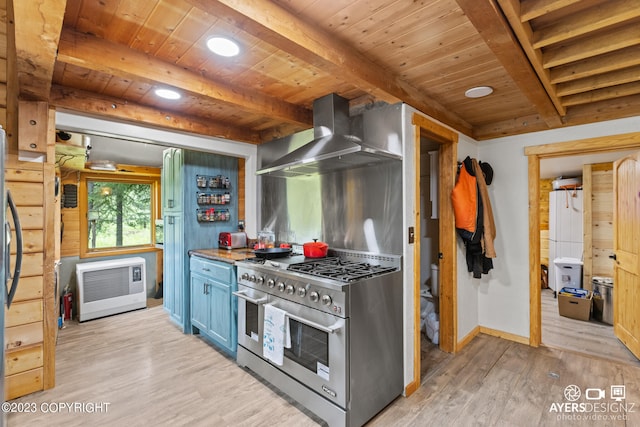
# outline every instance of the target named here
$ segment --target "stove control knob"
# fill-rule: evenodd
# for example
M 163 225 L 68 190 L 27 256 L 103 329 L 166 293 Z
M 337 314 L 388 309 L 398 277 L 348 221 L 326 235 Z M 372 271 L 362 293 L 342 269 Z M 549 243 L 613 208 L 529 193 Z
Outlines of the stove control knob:
M 256 279 L 256 283 L 259 285 L 263 285 L 264 283 L 264 277 L 260 276 L 259 275 Z
M 285 284 L 281 281 L 277 283 L 277 287 L 280 292 L 284 292 L 285 288 Z
M 330 296 L 328 295 L 322 295 L 321 301 L 323 305 L 328 306 L 331 304 L 332 300 Z
M 267 284 L 268 287 L 270 288 L 274 288 L 275 284 L 275 283 L 274 279 L 268 279 Z
M 319 299 L 319 295 L 318 292 L 314 291 L 312 291 L 309 296 L 311 301 L 315 303 L 316 301 L 317 303 Z
M 247 273 L 243 273 L 241 277 L 242 279 L 247 280 L 249 279 L 249 274 Z
M 297 292 L 298 296 L 303 298 L 304 297 L 306 296 L 306 288 L 302 287 L 299 287 L 297 290 Z
M 292 285 L 290 284 L 286 286 L 285 290 L 288 295 L 294 295 L 295 291 L 295 287 Z
M 249 279 L 252 282 L 256 282 L 256 277 L 255 275 L 251 275 Z

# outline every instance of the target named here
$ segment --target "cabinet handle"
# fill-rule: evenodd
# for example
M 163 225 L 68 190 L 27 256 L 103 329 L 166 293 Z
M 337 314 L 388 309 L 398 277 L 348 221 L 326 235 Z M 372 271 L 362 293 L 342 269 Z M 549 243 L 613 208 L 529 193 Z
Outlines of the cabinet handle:
M 168 206 L 169 208 L 173 208 L 174 207 L 174 203 L 173 199 L 168 199 Z
M 204 268 L 203 266 L 202 270 L 205 271 L 210 271 L 210 269 L 208 268 Z
M 173 216 L 169 216 L 168 218 L 168 222 L 170 225 L 174 224 L 174 218 Z

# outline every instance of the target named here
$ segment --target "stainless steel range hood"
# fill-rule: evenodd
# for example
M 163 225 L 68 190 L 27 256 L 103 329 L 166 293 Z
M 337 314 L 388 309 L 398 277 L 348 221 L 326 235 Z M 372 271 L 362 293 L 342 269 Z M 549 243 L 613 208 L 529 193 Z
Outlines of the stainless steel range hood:
M 351 168 L 372 164 L 385 160 L 402 158 L 400 154 L 392 152 L 386 147 L 367 144 L 361 137 L 354 134 L 352 123 L 349 116 L 349 101 L 335 94 L 331 94 L 314 101 L 313 107 L 314 121 L 314 139 L 297 149 L 287 154 L 256 172 L 259 175 L 267 174 L 271 176 L 282 177 L 293 177 L 320 174 L 336 170 Z

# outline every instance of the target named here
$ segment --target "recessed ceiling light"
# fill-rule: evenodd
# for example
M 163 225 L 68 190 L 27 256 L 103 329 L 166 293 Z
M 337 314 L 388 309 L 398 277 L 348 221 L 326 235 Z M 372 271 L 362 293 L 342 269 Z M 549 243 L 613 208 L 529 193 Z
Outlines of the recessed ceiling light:
M 155 90 L 155 94 L 160 97 L 171 100 L 176 100 L 181 98 L 181 94 L 176 91 L 169 89 L 160 88 Z
M 218 55 L 228 57 L 232 57 L 238 55 L 240 51 L 240 49 L 237 43 L 227 38 L 221 37 L 212 37 L 207 40 L 206 44 L 209 50 Z
M 483 97 L 489 95 L 493 92 L 493 88 L 492 88 L 488 86 L 477 86 L 479 87 L 474 87 L 469 89 L 465 92 L 465 96 L 469 98 L 478 98 Z

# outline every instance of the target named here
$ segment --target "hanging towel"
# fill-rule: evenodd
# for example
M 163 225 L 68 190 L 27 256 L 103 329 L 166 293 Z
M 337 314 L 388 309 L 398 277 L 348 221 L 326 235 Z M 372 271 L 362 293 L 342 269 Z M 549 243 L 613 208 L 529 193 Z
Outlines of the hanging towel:
M 263 356 L 267 359 L 280 366 L 283 366 L 284 348 L 291 348 L 291 342 L 289 328 L 289 324 L 285 311 L 270 304 L 264 305 L 264 322 L 263 345 Z

